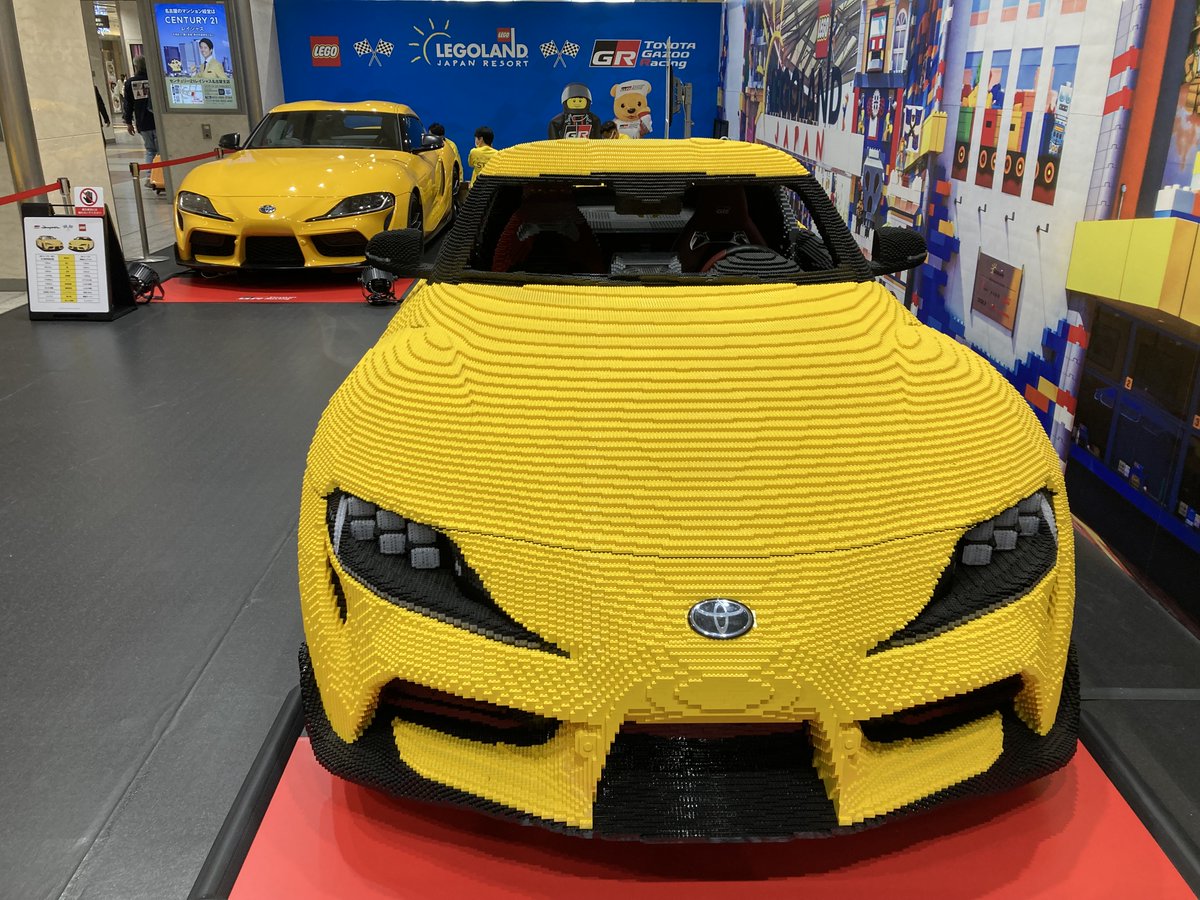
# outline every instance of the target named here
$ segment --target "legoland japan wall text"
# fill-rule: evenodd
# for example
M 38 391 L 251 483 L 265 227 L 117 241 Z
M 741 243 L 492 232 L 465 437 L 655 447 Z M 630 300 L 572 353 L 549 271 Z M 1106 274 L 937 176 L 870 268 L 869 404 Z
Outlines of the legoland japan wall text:
M 647 92 L 649 137 L 664 137 L 666 43 L 669 37 L 680 78 L 694 85 L 694 134 L 710 136 L 716 108 L 722 6 L 716 3 L 641 2 L 634 4 L 551 2 L 473 3 L 396 0 L 276 0 L 276 12 L 286 100 L 388 100 L 410 104 L 425 123 L 441 122 L 465 155 L 478 125 L 493 127 L 498 147 L 546 138 L 550 119 L 562 112 L 562 91 L 572 81 L 590 88 L 593 110 L 601 123 L 616 118 L 614 90 L 621 86 Z M 672 117 L 671 137 L 683 136 L 682 114 Z

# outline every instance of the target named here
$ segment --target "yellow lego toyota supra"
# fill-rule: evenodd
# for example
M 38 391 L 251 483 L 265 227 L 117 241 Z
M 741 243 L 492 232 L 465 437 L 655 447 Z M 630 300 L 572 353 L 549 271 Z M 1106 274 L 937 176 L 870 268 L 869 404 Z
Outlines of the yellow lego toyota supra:
M 373 264 L 419 279 L 387 330 L 334 395 L 312 443 L 302 490 L 298 564 L 306 637 L 300 663 L 308 730 L 316 756 L 330 771 L 363 784 L 577 833 L 635 839 L 776 839 L 854 830 L 961 796 L 1003 790 L 1063 766 L 1075 749 L 1079 684 L 1070 643 L 1074 590 L 1072 529 L 1058 460 L 1029 407 L 982 357 L 918 322 L 874 277 L 918 265 L 926 251 L 918 235 L 880 228 L 869 263 L 813 177 L 792 157 L 764 146 L 717 141 L 549 141 L 501 150 L 477 181 L 434 265 L 419 264 L 419 233 L 399 229 L 376 237 L 366 254 Z
M 385 228 L 416 228 L 429 235 L 452 218 L 463 169 L 455 148 L 441 138 L 426 133 L 418 116 L 407 106 L 386 102 L 336 103 L 311 101 L 285 104 L 272 109 L 242 145 L 239 134 L 224 135 L 220 146 L 233 151 L 219 160 L 201 165 L 186 175 L 176 197 L 176 259 L 182 265 L 200 269 L 362 266 L 367 241 Z

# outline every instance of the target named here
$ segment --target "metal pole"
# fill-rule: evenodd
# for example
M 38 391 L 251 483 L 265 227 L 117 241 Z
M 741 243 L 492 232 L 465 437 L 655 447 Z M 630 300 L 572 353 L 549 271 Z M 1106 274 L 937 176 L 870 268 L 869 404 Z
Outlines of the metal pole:
M 68 216 L 74 215 L 73 197 L 70 184 L 69 179 L 65 177 L 58 178 L 59 190 L 63 200 L 63 204 L 66 208 L 66 212 Z
M 132 184 L 135 201 L 142 252 L 141 257 L 136 258 L 142 262 L 163 262 L 166 257 L 150 256 L 145 219 L 144 204 L 141 191 L 139 164 L 132 161 L 129 165 L 132 178 Z
M 251 131 L 260 122 L 264 115 L 256 47 L 256 39 L 249 0 L 233 0 L 236 16 L 236 29 L 240 67 L 237 72 L 246 100 L 246 107 Z
M 13 0 L 0 0 L 0 121 L 16 191 L 30 190 L 45 184 L 19 41 Z

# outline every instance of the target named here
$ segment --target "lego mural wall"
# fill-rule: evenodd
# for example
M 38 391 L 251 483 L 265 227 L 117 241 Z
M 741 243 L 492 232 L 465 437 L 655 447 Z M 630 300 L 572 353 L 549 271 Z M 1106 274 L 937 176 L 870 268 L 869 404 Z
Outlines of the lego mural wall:
M 1036 411 L 1061 456 L 1070 444 L 1080 359 L 1085 341 L 1081 316 L 1068 308 L 1066 277 L 1075 223 L 1107 211 L 1104 167 L 1117 164 L 1104 151 L 1114 137 L 1109 108 L 1109 81 L 1115 58 L 1128 49 L 1131 2 L 1119 0 L 853 0 L 749 0 L 730 11 L 726 39 L 742 41 L 728 58 L 740 61 L 740 72 L 727 65 L 726 108 L 739 96 L 736 122 L 741 137 L 786 149 L 806 162 L 829 192 L 867 253 L 879 225 L 903 225 L 921 230 L 930 245 L 929 263 L 890 286 L 927 323 L 972 346 L 1008 377 Z
M 888 286 L 923 321 L 973 348 L 1004 374 L 1033 408 L 1065 465 L 1074 505 L 1120 553 L 1200 620 L 1193 578 L 1200 555 L 1200 0 L 742 0 L 727 7 L 724 108 L 732 131 L 799 156 L 827 188 L 866 253 L 879 225 L 905 225 L 921 231 L 930 249 L 927 263 Z

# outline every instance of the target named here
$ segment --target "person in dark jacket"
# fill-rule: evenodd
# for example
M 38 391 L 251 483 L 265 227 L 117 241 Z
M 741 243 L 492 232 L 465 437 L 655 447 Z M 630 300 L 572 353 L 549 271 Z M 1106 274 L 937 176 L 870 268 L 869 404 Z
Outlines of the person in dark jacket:
M 100 118 L 104 127 L 109 127 L 111 123 L 108 110 L 104 100 L 97 86 L 93 84 Z
M 155 121 L 151 101 L 146 64 L 143 57 L 136 58 L 134 74 L 126 81 L 123 108 L 123 118 L 129 134 L 137 133 L 141 136 L 145 147 L 145 164 L 152 163 L 158 150 Z M 144 186 L 151 187 L 148 175 Z

